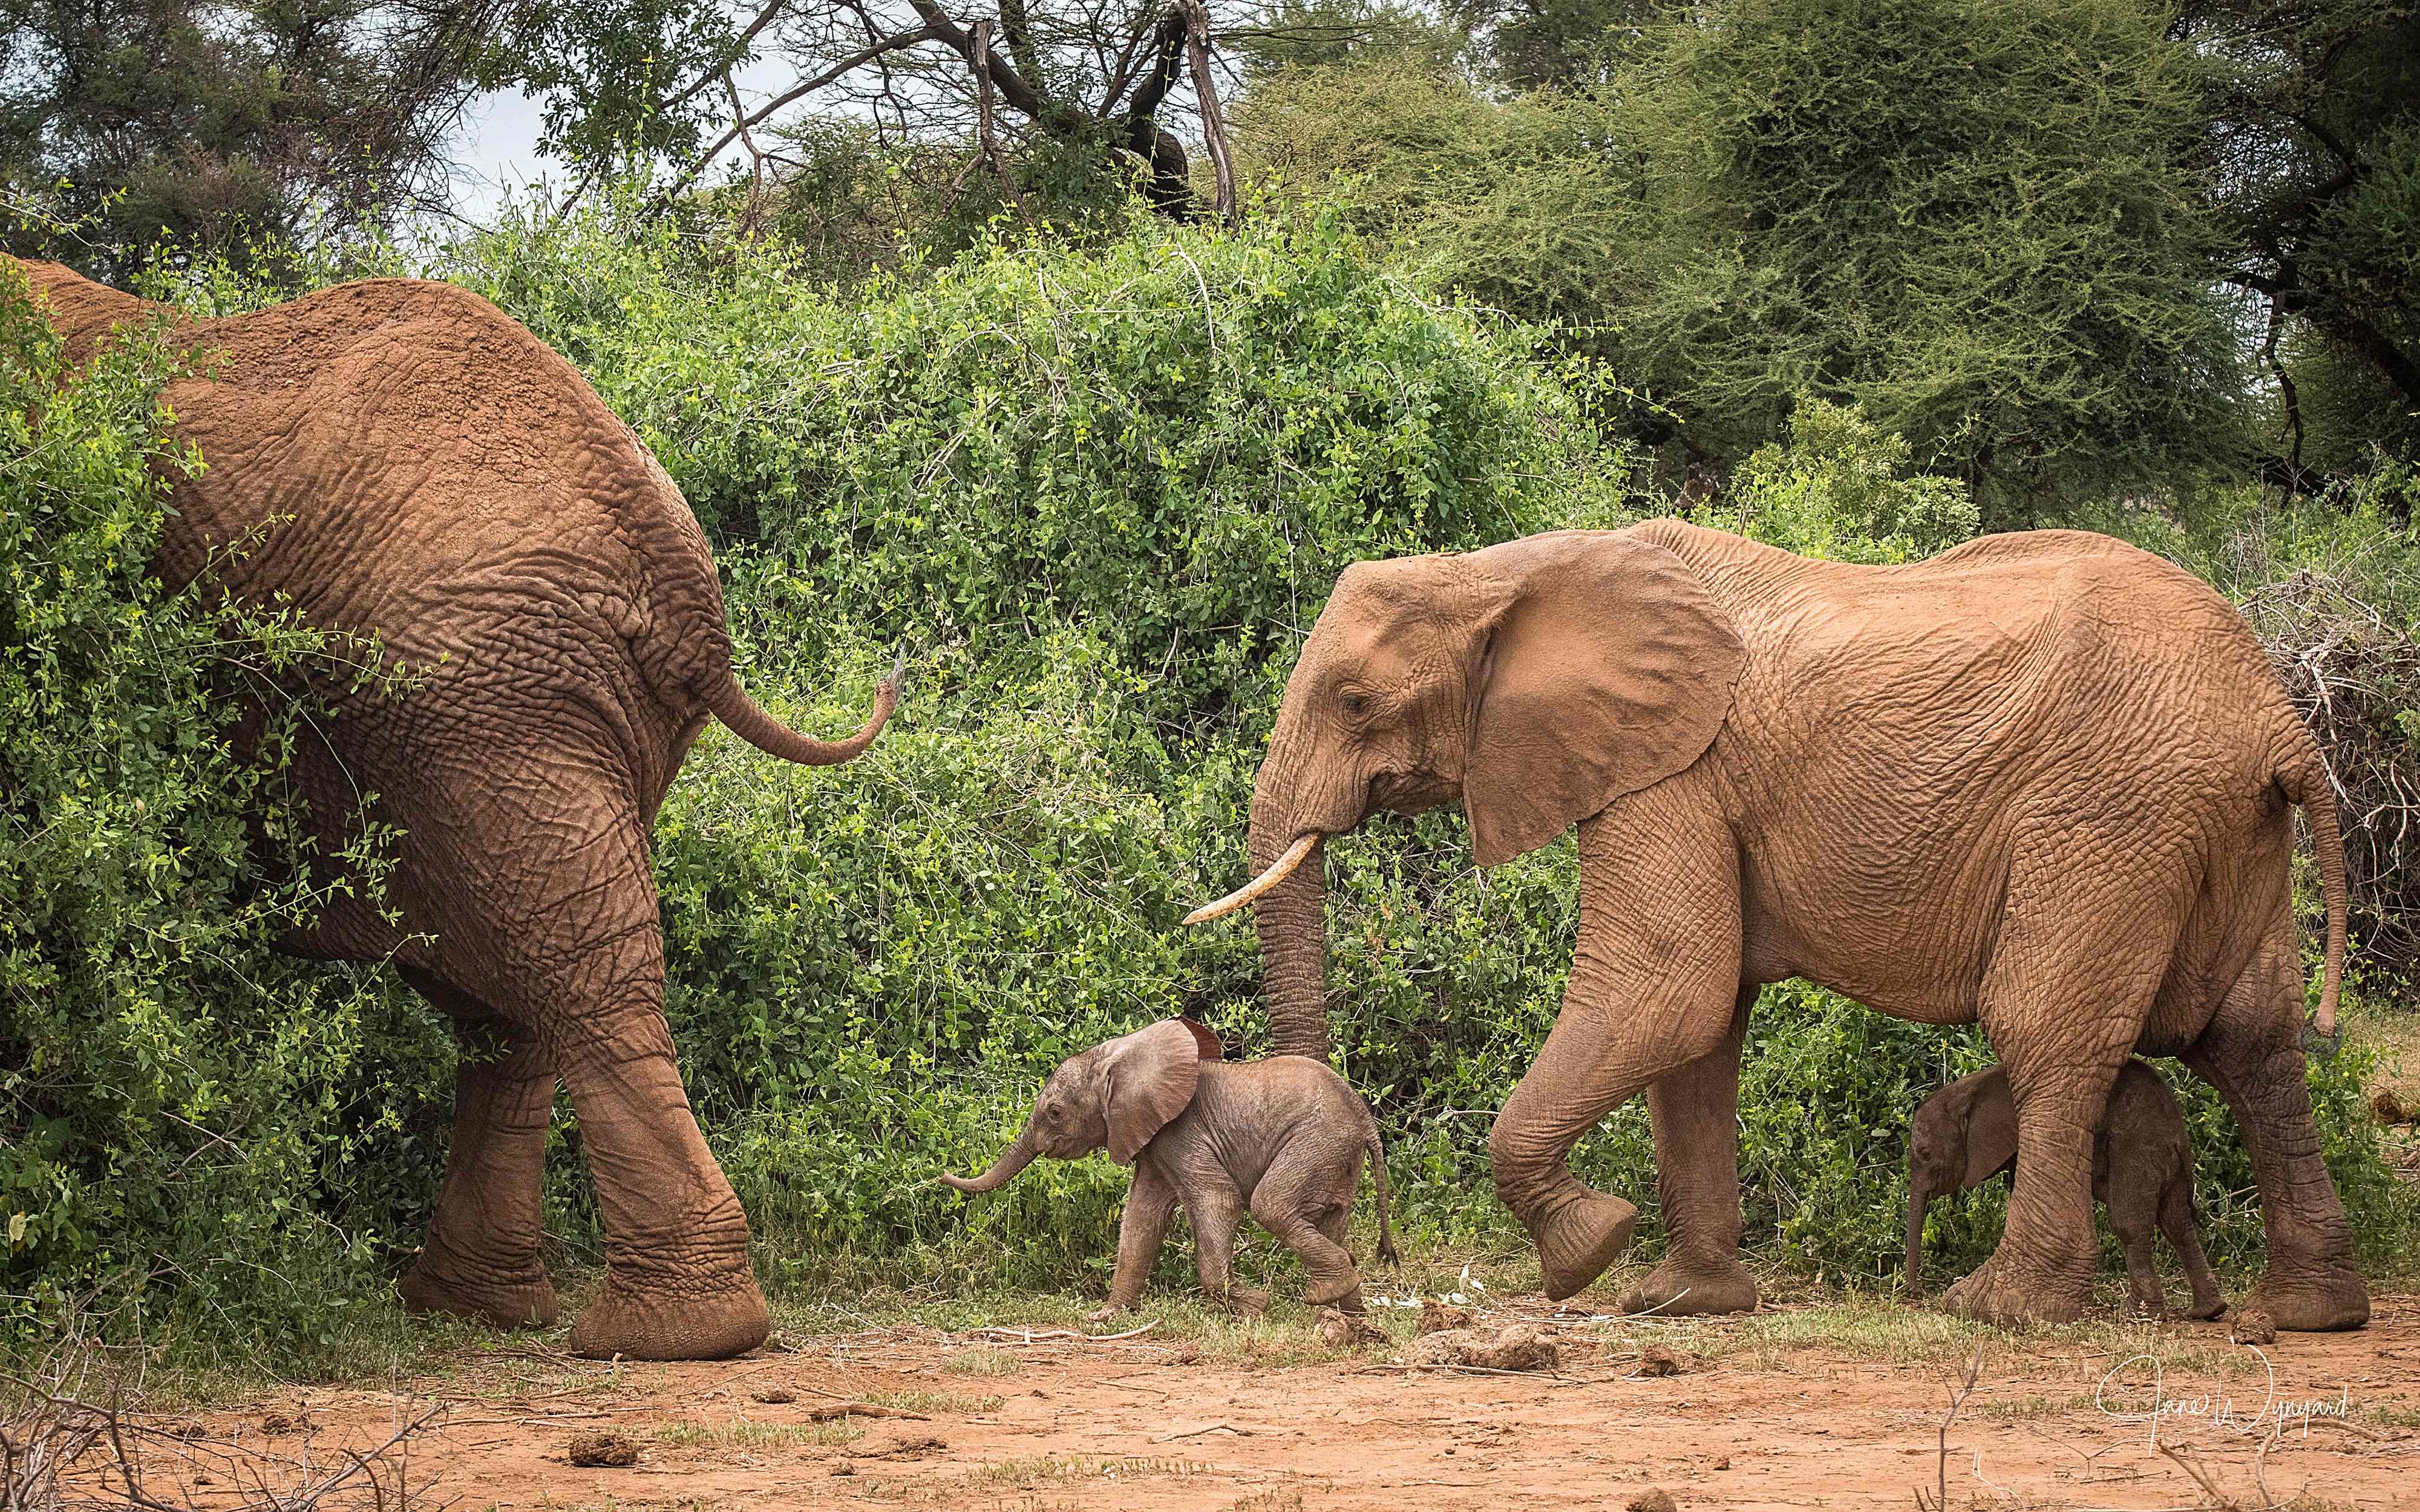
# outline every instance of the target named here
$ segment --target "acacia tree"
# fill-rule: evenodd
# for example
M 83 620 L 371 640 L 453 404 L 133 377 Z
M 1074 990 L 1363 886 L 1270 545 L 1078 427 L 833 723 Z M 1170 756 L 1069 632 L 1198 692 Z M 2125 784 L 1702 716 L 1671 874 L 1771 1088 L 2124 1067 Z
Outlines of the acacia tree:
M 760 176 L 783 159 L 760 138 L 806 109 L 867 123 L 902 140 L 960 142 L 1016 197 L 1010 157 L 1020 144 L 1041 140 L 1086 150 L 1128 154 L 1142 171 L 1151 203 L 1171 216 L 1191 213 L 1190 159 L 1175 120 L 1196 128 L 1214 165 L 1221 214 L 1234 210 L 1220 106 L 1219 27 L 1203 0 L 1000 0 L 991 16 L 955 15 L 937 0 L 766 0 L 759 9 L 735 10 L 716 0 L 627 0 L 607 6 L 551 2 L 524 8 L 489 54 L 483 77 L 492 85 L 517 84 L 545 101 L 546 147 L 576 163 L 583 186 L 613 167 L 645 161 L 667 169 L 664 204 L 738 147 Z M 752 100 L 740 89 L 740 76 L 780 76 L 782 85 Z
M 2164 486 L 2228 458 L 2242 381 L 2239 329 L 2211 286 L 2225 243 L 2204 197 L 2209 161 L 2200 58 L 2132 0 L 1901 0 L 1847 10 L 1821 0 L 1760 0 L 1704 8 L 1692 23 L 1647 31 L 1612 85 L 1611 152 L 1633 175 L 1637 209 L 1608 280 L 1607 315 L 1621 372 L 1677 415 L 1680 439 L 1702 455 L 1733 459 L 1779 433 L 1801 394 L 1861 406 L 1871 420 L 1915 443 L 1921 465 L 1965 480 L 1993 523 L 2023 525 L 2064 500 Z
M 442 203 L 446 141 L 469 95 L 473 45 L 504 0 L 251 0 L 208 6 L 192 0 L 0 0 L 0 188 L 9 212 L 0 223 L 8 250 L 59 256 L 101 274 L 121 271 L 159 241 L 244 256 L 249 237 L 290 235 L 308 224 L 336 237 L 396 212 Z

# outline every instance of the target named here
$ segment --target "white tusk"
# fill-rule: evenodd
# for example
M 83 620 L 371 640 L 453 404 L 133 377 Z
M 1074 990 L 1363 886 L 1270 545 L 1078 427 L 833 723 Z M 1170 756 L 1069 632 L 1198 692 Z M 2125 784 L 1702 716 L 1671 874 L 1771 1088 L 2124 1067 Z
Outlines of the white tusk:
M 1191 925 L 1214 919 L 1246 906 L 1287 879 L 1323 838 L 1321 832 L 1313 831 L 1300 836 L 1267 870 L 1237 890 L 1187 915 L 1183 922 Z

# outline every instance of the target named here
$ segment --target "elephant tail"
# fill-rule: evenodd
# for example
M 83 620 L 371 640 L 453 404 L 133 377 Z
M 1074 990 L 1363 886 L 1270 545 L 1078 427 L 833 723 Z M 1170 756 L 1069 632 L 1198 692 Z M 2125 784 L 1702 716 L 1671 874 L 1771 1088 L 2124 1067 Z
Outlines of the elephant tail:
M 708 677 L 698 692 L 712 714 L 746 742 L 768 753 L 804 765 L 829 765 L 846 762 L 862 753 L 872 744 L 895 708 L 905 663 L 904 647 L 878 688 L 869 717 L 853 735 L 838 740 L 816 739 L 794 732 L 753 701 L 727 668 L 719 679 Z
M 1389 1187 L 1384 1147 L 1373 1119 L 1364 1105 L 1364 1141 L 1370 1159 L 1379 1221 L 1379 1238 L 1376 1255 L 1380 1262 L 1391 1265 L 1399 1262 L 1401 1256 L 1391 1226 Z
M 2304 810 L 2311 832 L 2327 917 L 2327 934 L 2321 992 L 2316 1016 L 2316 1028 L 2320 1037 L 2334 1037 L 2347 949 L 2349 896 L 2345 857 L 2335 791 L 2324 759 L 2305 733 L 2301 756 L 2278 774 L 2287 795 Z

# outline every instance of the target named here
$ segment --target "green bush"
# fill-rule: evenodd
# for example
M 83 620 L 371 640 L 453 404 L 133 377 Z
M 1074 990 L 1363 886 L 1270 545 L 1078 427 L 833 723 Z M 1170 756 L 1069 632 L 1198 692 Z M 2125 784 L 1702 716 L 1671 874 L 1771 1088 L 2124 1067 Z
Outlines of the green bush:
M 315 856 L 281 772 L 312 711 L 273 691 L 300 668 L 356 683 L 379 671 L 377 647 L 343 644 L 280 613 L 237 612 L 204 581 L 173 597 L 144 571 L 160 538 L 167 485 L 207 463 L 171 441 L 161 390 L 178 369 L 153 332 L 129 338 L 73 376 L 21 273 L 0 267 L 0 1330 L 23 1333 L 71 1303 L 110 1310 L 163 1344 L 191 1332 L 308 1358 L 348 1313 L 378 1297 L 380 1242 L 425 1189 L 438 1149 L 428 1093 L 451 1054 L 372 972 L 305 968 L 271 953 L 271 942 L 306 919 L 340 872 L 377 876 L 376 834 L 344 856 Z M 259 717 L 254 763 L 238 761 L 230 744 L 245 705 Z

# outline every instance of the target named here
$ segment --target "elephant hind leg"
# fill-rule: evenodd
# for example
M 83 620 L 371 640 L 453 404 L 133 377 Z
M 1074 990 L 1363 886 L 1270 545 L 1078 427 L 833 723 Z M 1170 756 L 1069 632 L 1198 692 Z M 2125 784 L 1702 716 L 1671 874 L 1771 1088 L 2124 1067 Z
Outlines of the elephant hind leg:
M 445 1177 L 420 1255 L 396 1286 L 409 1309 L 479 1318 L 500 1327 L 550 1326 L 558 1316 L 554 1290 L 541 1257 L 543 1164 L 556 1076 L 533 1033 L 428 972 L 402 966 L 404 979 L 458 1024 L 461 1039 L 454 1127 Z
M 1265 1229 L 1300 1257 L 1309 1275 L 1305 1300 L 1316 1305 L 1336 1305 L 1352 1314 L 1361 1311 L 1361 1286 L 1353 1257 L 1341 1242 L 1350 1211 L 1350 1197 L 1337 1198 L 1329 1151 L 1281 1152 L 1255 1186 L 1249 1210 Z
M 2305 995 L 2292 917 L 2282 904 L 2261 945 L 2200 1036 L 2181 1057 L 2194 1072 L 2217 1088 L 2233 1111 L 2253 1163 L 2267 1244 L 2267 1270 L 2245 1305 L 2268 1310 L 2280 1329 L 2313 1332 L 2361 1328 L 2369 1317 L 2368 1288 L 2352 1264 L 2350 1227 L 2320 1153 L 2321 1145 L 2309 1103 L 2305 1062 L 2300 1041 Z
M 707 1359 L 729 1357 L 760 1344 L 769 1331 L 769 1315 L 750 1266 L 748 1219 L 697 1128 L 681 1079 L 663 1010 L 662 940 L 644 833 L 629 801 L 601 777 L 591 791 L 567 782 L 520 801 L 547 804 L 502 838 L 490 813 L 487 853 L 446 857 L 455 903 L 439 927 L 439 969 L 518 1022 L 528 1024 L 570 1094 L 608 1243 L 605 1285 L 569 1335 L 571 1352 L 596 1358 Z
M 2002 1242 L 1983 1266 L 1949 1288 L 1946 1303 L 1962 1315 L 1999 1323 L 2067 1321 L 2082 1314 L 2097 1263 L 2093 1188 L 2095 1149 L 2116 1080 L 2141 1036 L 2175 950 L 2193 882 L 2183 867 L 2163 857 L 2112 859 L 2099 838 L 2078 834 L 2065 819 L 2043 824 L 2017 848 L 1996 948 L 1982 980 L 1979 1016 L 2008 1073 L 2019 1120 L 2014 1179 Z

